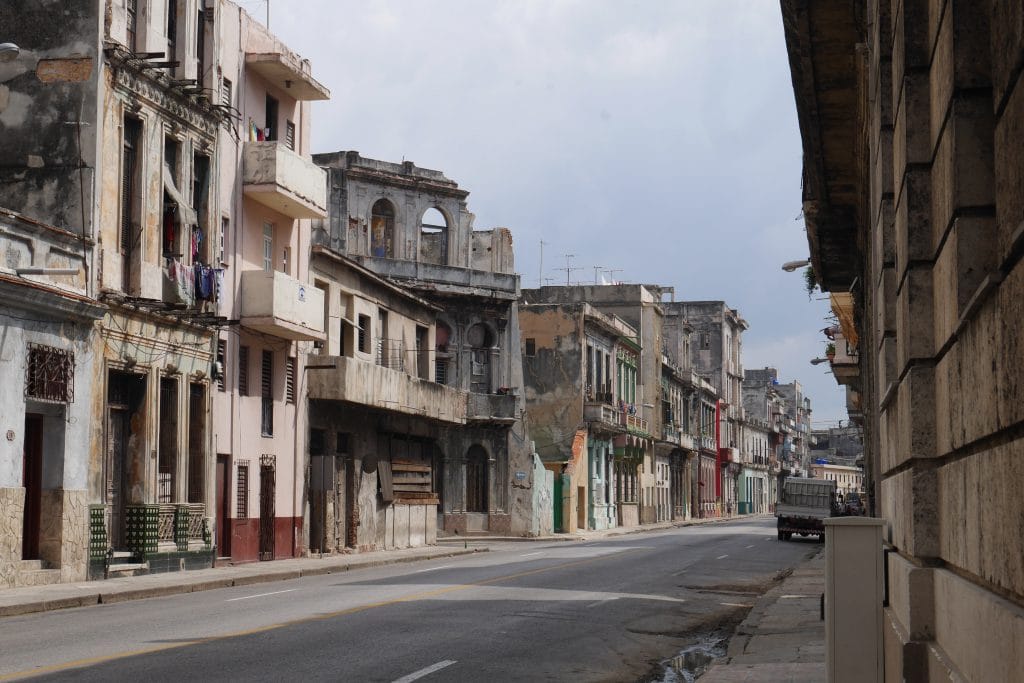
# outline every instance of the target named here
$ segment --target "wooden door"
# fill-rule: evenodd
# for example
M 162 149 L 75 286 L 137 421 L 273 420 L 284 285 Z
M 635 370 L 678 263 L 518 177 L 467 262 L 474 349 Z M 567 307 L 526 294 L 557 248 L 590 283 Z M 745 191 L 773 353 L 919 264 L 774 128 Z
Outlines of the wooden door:
M 25 489 L 24 510 L 22 537 L 22 559 L 29 560 L 39 559 L 39 542 L 42 488 L 42 454 L 43 420 L 41 415 L 26 414 L 23 454 L 23 485 Z
M 487 503 L 487 454 L 480 446 L 472 446 L 469 451 L 466 460 L 466 512 L 484 513 L 488 512 Z
M 230 556 L 229 537 L 229 505 L 230 497 L 228 489 L 229 481 L 228 455 L 218 455 L 216 465 L 216 540 L 218 556 L 225 557 Z

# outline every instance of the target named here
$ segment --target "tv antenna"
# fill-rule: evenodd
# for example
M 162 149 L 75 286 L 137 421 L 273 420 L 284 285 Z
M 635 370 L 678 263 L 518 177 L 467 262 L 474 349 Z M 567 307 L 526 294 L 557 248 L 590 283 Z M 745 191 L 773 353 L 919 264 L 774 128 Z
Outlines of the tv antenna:
M 566 260 L 566 264 L 565 268 L 559 268 L 558 270 L 566 270 L 566 286 L 570 286 L 570 279 L 571 273 L 577 271 L 584 269 L 581 267 L 571 267 L 571 259 L 575 258 L 576 254 L 562 254 Z

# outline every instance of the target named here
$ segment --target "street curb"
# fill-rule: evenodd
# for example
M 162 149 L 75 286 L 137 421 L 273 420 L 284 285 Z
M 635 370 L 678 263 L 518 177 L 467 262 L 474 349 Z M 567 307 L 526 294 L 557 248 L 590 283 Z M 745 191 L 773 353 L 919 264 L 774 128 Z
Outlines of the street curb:
M 403 556 L 359 562 L 354 555 L 353 561 L 345 564 L 284 570 L 222 578 L 203 578 L 190 581 L 186 571 L 180 572 L 185 580 L 181 584 L 135 587 L 121 586 L 96 586 L 94 590 L 85 594 L 0 606 L 0 618 L 73 608 L 112 604 L 150 598 L 161 597 L 296 579 L 306 576 L 319 576 L 361 569 L 373 568 L 469 555 L 488 551 L 487 547 L 486 548 L 448 549 L 434 554 Z M 56 589 L 63 584 L 53 584 Z

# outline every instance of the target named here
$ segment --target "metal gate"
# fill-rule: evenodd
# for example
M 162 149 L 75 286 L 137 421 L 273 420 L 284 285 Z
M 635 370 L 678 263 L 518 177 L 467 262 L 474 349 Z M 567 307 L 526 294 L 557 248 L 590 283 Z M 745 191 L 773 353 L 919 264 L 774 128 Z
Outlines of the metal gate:
M 273 560 L 275 555 L 275 516 L 276 462 L 276 455 L 262 455 L 260 470 L 260 514 L 259 537 L 259 560 Z

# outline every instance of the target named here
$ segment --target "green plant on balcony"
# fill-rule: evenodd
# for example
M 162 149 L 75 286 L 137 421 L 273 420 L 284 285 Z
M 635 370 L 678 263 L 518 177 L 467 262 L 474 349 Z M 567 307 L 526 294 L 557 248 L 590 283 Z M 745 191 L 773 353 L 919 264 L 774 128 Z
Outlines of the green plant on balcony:
M 825 354 L 829 361 L 833 361 L 836 351 L 835 342 L 830 342 L 826 344 L 825 350 Z
M 804 273 L 805 288 L 807 292 L 809 300 L 810 300 L 817 285 L 815 274 L 812 266 L 807 266 Z

